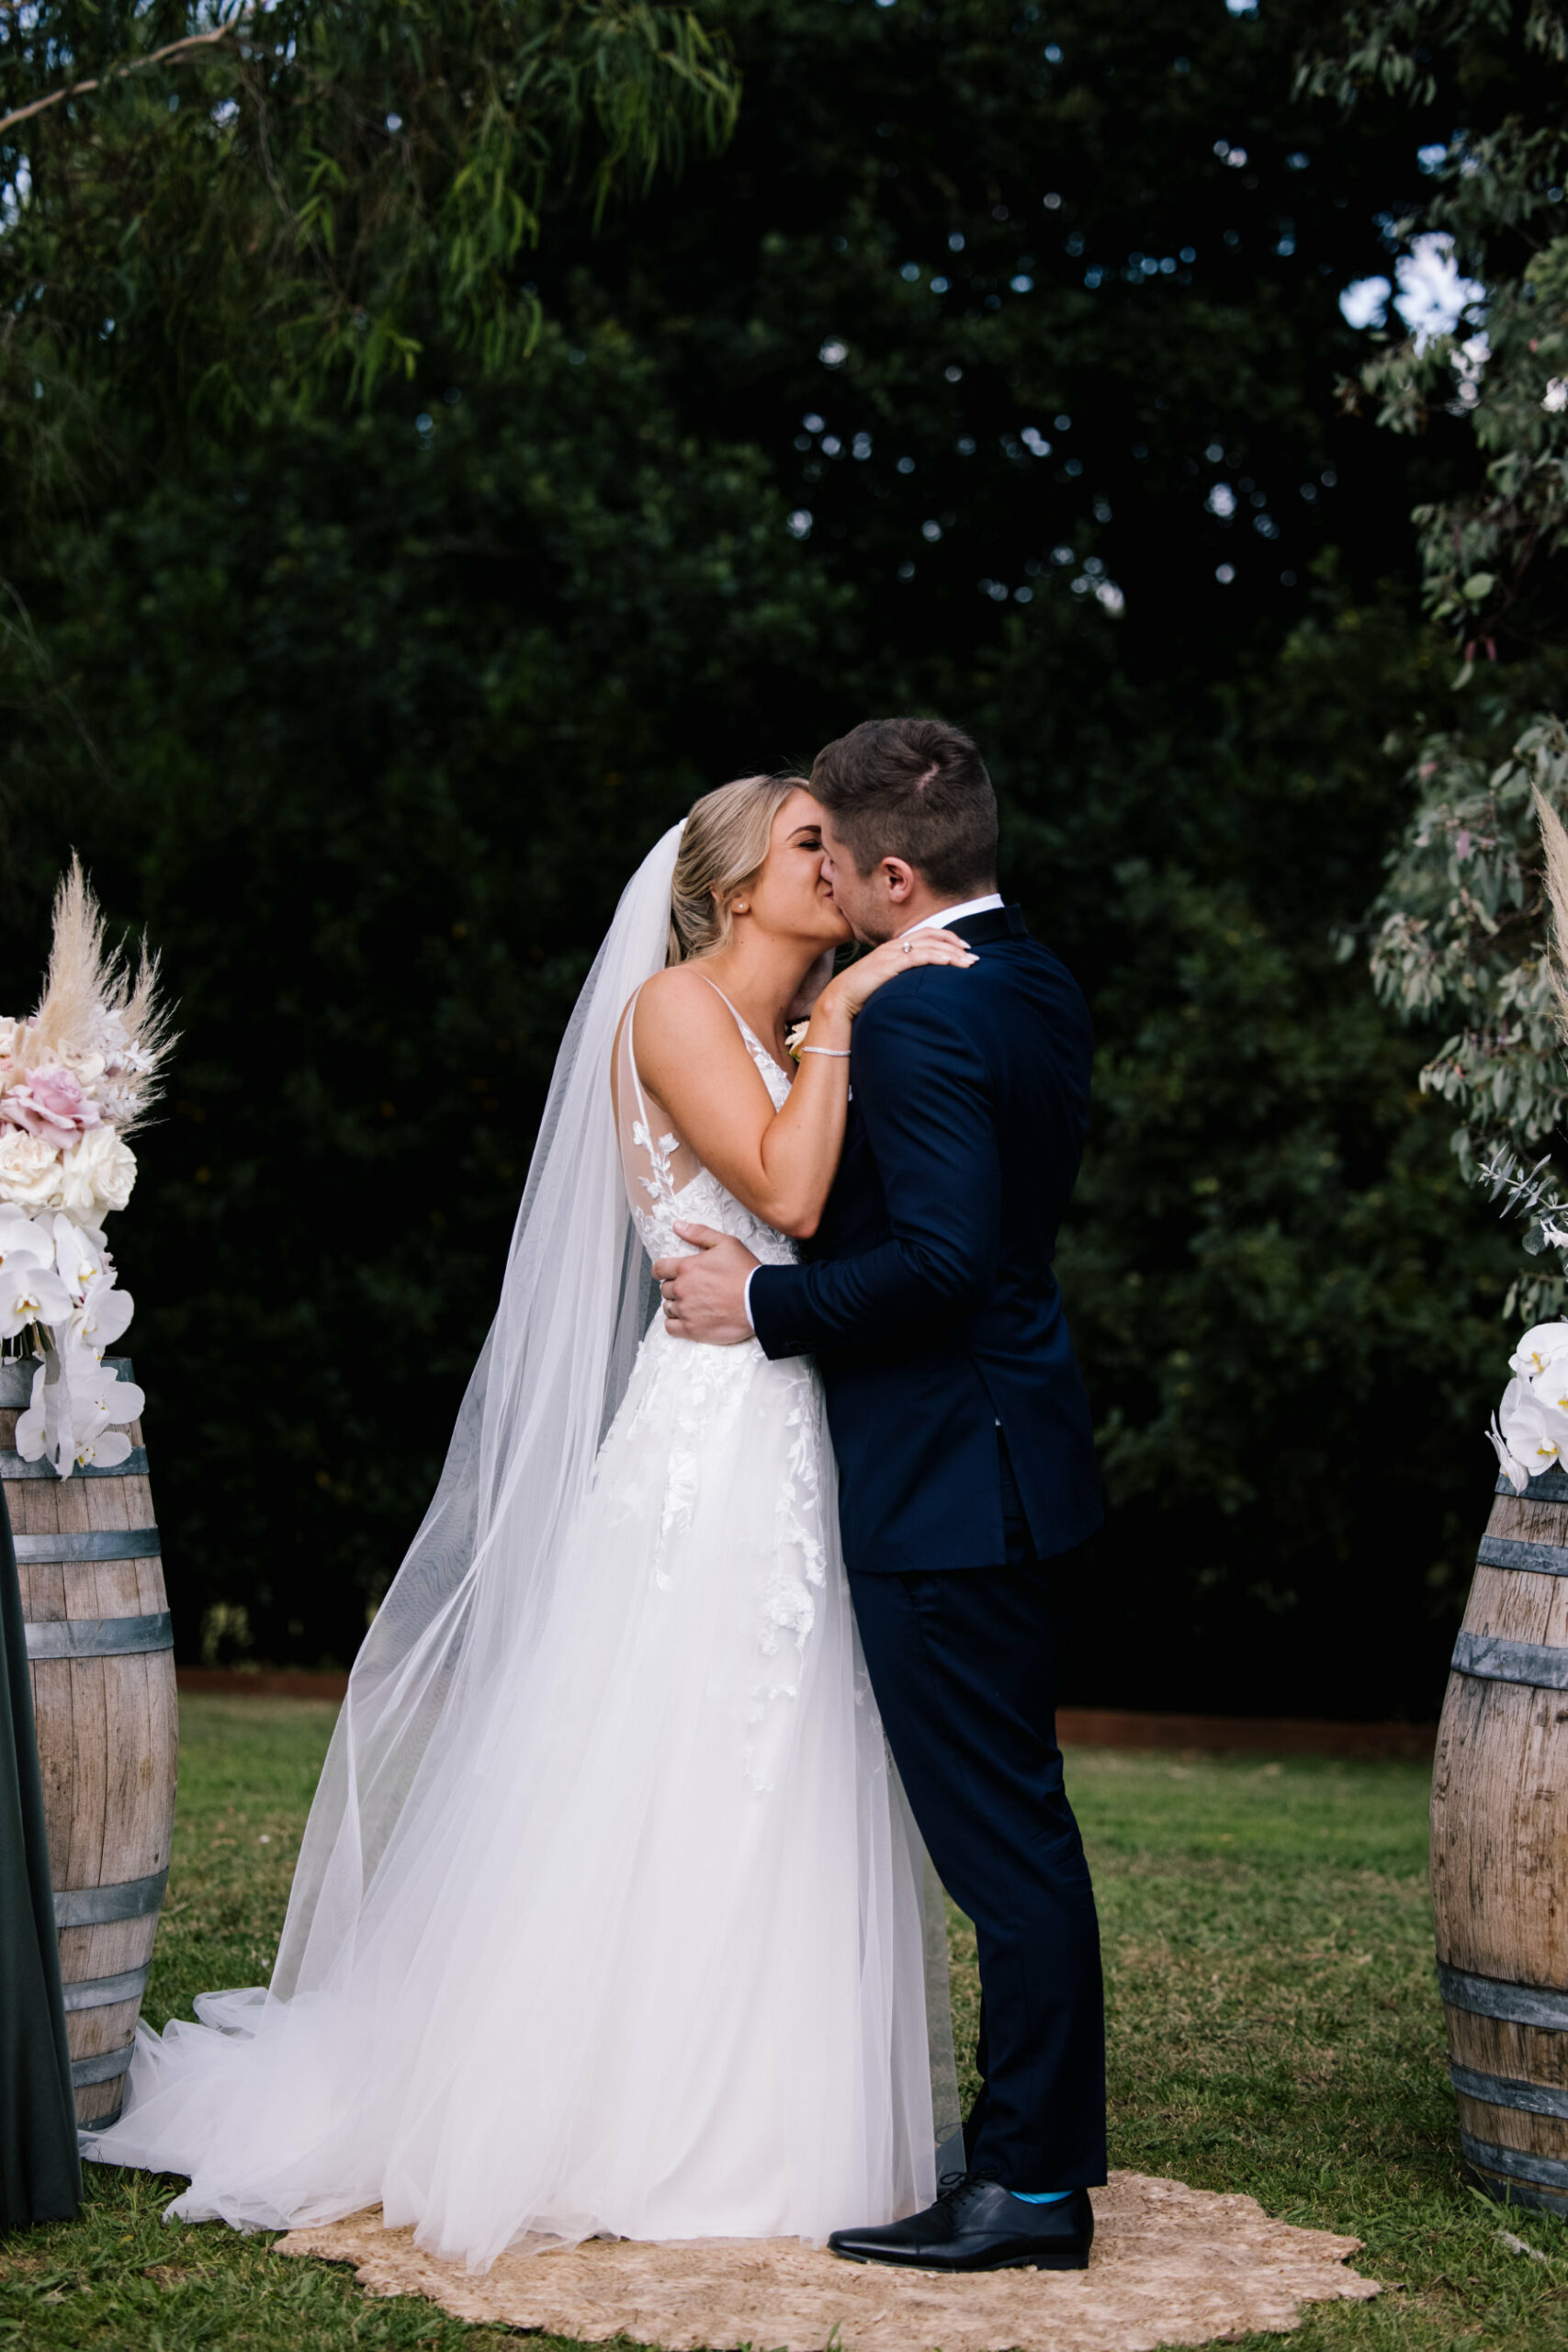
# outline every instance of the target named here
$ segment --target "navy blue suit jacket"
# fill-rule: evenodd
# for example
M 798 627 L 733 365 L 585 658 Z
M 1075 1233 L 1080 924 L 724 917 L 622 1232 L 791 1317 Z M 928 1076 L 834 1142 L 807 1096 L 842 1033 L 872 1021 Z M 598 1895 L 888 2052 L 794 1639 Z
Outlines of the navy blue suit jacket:
M 1052 1266 L 1057 1232 L 1077 1175 L 1087 1125 L 1092 1039 L 1087 1005 L 1069 973 L 1010 906 L 962 919 L 953 926 L 979 956 L 973 967 L 919 967 L 883 985 L 854 1021 L 851 1102 L 842 1161 L 818 1232 L 800 1265 L 760 1268 L 750 1282 L 750 1307 L 758 1337 L 771 1359 L 811 1352 L 819 1363 L 838 1462 L 845 1559 L 856 1573 L 984 1566 L 1006 1561 L 998 1424 L 1003 1432 L 1037 1554 L 1044 1559 L 1083 1542 L 1103 1516 L 1089 1410 Z

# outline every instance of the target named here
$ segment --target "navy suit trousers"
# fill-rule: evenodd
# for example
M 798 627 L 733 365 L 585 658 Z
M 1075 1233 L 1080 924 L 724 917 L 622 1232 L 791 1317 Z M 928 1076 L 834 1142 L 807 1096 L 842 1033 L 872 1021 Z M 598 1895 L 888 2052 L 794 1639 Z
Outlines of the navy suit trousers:
M 1067 1800 L 1055 1727 L 1055 1660 L 1048 1570 L 1036 1559 L 1004 1448 L 1005 1566 L 855 1575 L 850 1578 L 863 1650 L 893 1756 L 938 1876 L 976 1928 L 983 2003 L 977 2063 L 983 2084 L 964 2128 L 971 2168 L 1016 2190 L 1044 2192 L 1106 2181 L 1103 1998 L 1097 1914 L 1078 1827 Z

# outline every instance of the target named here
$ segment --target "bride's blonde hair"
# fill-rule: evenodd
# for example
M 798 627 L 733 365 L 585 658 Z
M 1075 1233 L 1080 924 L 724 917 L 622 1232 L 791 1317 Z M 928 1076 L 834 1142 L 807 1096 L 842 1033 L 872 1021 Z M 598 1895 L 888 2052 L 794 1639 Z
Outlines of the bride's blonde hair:
M 694 804 L 685 823 L 672 878 L 667 967 L 715 953 L 728 944 L 733 930 L 733 899 L 755 881 L 768 854 L 773 819 L 790 793 L 804 786 L 799 776 L 761 775 L 739 779 L 705 794 Z

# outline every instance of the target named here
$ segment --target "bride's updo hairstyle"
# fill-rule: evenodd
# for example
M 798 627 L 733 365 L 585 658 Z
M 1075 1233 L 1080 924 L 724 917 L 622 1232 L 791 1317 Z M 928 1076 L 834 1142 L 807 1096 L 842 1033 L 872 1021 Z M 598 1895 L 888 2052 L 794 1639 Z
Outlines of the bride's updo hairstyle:
M 696 800 L 685 822 L 672 878 L 667 967 L 710 955 L 728 944 L 733 930 L 733 899 L 755 882 L 768 854 L 774 818 L 790 793 L 803 786 L 803 778 L 787 775 L 752 775 L 722 786 Z

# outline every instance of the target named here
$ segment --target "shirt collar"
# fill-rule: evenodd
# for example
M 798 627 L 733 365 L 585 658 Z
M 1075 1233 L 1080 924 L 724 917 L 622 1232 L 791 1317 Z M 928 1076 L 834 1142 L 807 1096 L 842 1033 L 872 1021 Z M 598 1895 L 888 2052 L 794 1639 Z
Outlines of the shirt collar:
M 945 927 L 954 921 L 979 913 L 1004 908 L 1005 901 L 999 893 L 994 892 L 936 910 L 906 929 L 911 931 L 931 927 Z

